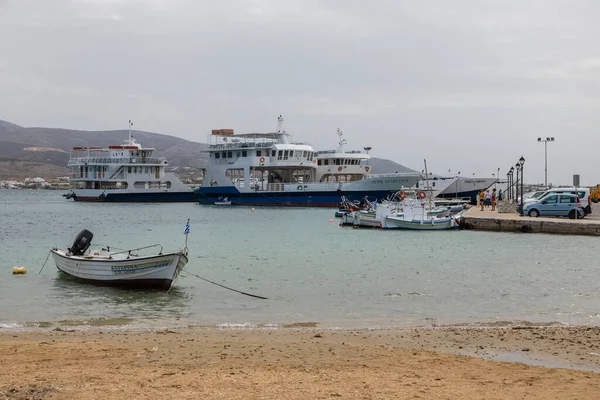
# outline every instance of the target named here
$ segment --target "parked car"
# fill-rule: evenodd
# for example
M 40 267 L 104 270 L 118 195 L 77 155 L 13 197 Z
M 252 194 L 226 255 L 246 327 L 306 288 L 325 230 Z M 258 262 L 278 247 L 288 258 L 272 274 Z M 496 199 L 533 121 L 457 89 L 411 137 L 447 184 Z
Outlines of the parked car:
M 532 202 L 536 201 L 545 197 L 549 194 L 563 194 L 561 193 L 577 195 L 580 200 L 582 209 L 586 215 L 592 213 L 591 203 L 590 192 L 589 188 L 577 188 L 571 187 L 569 188 L 553 188 L 546 191 L 540 196 L 536 199 L 531 198 L 529 199 L 525 199 L 524 203 Z
M 577 195 L 566 193 L 549 193 L 541 198 L 534 201 L 529 201 L 524 204 L 523 214 L 533 217 L 546 216 L 561 216 L 568 217 L 572 219 L 579 218 L 584 218 L 585 214 L 581 206 L 581 201 Z

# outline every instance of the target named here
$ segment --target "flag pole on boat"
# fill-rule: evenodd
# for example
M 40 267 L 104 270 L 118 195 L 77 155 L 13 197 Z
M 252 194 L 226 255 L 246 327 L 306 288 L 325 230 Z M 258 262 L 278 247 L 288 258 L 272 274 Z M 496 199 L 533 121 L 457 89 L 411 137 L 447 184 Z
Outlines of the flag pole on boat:
M 429 203 L 429 208 L 431 211 L 432 207 L 432 203 L 431 205 L 432 199 L 431 200 L 432 194 L 432 190 L 429 184 L 428 173 L 427 168 L 426 159 L 424 159 L 424 165 L 426 178 L 426 182 L 427 188 L 429 191 L 428 201 Z
M 184 231 L 185 239 L 184 250 L 184 254 L 186 254 L 187 256 L 188 250 L 187 243 L 188 239 L 188 235 L 190 232 L 190 219 L 188 218 L 186 223 Z

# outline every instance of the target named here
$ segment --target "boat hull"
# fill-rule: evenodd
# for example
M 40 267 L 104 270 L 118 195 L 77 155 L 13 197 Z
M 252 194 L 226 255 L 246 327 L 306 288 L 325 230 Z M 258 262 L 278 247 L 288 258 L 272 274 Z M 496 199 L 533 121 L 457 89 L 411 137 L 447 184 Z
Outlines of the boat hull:
M 470 198 L 472 203 L 476 203 L 477 197 L 480 191 L 487 189 L 497 182 L 497 179 L 493 178 L 471 178 L 459 177 L 456 181 L 437 194 L 436 198 Z
M 80 281 L 101 285 L 140 288 L 152 288 L 168 290 L 188 261 L 187 257 L 183 252 L 179 252 L 147 257 L 132 257 L 128 259 L 111 259 L 107 258 L 101 259 L 79 256 L 68 255 L 64 250 L 52 249 L 51 252 L 58 270 Z
M 233 205 L 264 206 L 288 206 L 311 207 L 339 207 L 341 196 L 345 196 L 349 201 L 362 200 L 366 196 L 372 201 L 379 199 L 386 199 L 395 193 L 395 190 L 367 190 L 345 191 L 310 191 L 288 192 L 256 192 L 244 193 L 240 192 L 234 187 L 223 187 L 219 188 L 206 188 L 207 190 L 201 190 L 197 191 L 199 204 L 216 204 L 218 197 L 228 197 Z
M 426 219 L 422 221 L 420 220 L 403 220 L 399 218 L 392 218 L 386 217 L 381 223 L 381 229 L 397 229 L 420 230 L 439 230 L 458 229 L 459 225 L 453 217 L 440 219 L 439 220 L 433 219 L 430 220 Z
M 353 212 L 342 216 L 341 225 L 353 226 L 354 227 L 358 227 L 381 228 L 381 220 L 377 219 L 375 214 L 365 214 L 358 212 Z
M 89 202 L 168 202 L 172 203 L 183 202 L 197 202 L 197 195 L 192 191 L 180 192 L 128 192 L 106 193 L 105 194 L 92 192 L 90 193 L 85 190 L 73 190 L 69 195 L 74 201 Z

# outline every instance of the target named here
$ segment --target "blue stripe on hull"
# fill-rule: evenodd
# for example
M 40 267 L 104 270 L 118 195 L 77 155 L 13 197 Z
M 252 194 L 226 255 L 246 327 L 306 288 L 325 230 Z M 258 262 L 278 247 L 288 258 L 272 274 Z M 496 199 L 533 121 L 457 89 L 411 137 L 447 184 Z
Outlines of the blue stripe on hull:
M 99 197 L 92 197 L 78 196 L 74 197 L 74 201 L 105 202 L 194 202 L 198 201 L 197 195 L 193 192 L 169 192 L 147 193 L 137 193 L 107 194 L 103 198 Z
M 198 195 L 198 200 L 200 204 L 213 204 L 221 197 L 227 197 L 235 205 L 270 206 L 288 206 L 339 207 L 341 196 L 346 196 L 350 201 L 361 200 L 366 196 L 372 201 L 379 199 L 384 199 L 396 192 L 391 190 L 375 191 L 350 191 L 306 192 L 263 192 L 241 193 L 234 188 L 228 187 L 224 188 L 211 187 L 201 189 L 196 192 Z

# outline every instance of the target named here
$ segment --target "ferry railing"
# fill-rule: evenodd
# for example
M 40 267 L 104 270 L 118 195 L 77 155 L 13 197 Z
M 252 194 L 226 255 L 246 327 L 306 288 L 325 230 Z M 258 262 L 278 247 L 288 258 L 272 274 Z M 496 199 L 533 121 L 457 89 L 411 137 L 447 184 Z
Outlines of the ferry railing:
M 82 165 L 91 165 L 114 164 L 133 164 L 137 165 L 140 164 L 144 165 L 149 164 L 156 164 L 165 165 L 166 158 L 147 157 L 143 158 L 142 157 L 120 158 L 96 158 L 81 157 L 77 158 L 71 158 L 68 163 L 69 166 Z
M 403 172 L 401 173 L 388 173 L 370 174 L 366 174 L 367 179 L 368 178 L 373 178 L 392 177 L 413 176 L 419 172 Z

